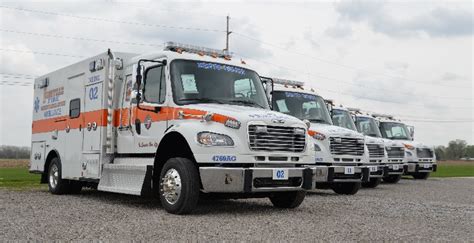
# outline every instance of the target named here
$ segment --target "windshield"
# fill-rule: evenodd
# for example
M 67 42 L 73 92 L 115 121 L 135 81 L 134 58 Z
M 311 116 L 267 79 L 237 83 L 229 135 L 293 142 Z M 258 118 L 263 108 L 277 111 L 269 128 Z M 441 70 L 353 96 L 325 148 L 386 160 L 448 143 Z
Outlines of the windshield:
M 185 60 L 176 60 L 171 62 L 171 79 L 173 90 L 174 102 L 180 105 L 202 103 L 209 103 L 228 104 L 257 107 L 267 109 L 269 109 L 268 101 L 258 74 L 253 71 L 235 66 L 201 61 Z
M 344 110 L 336 109 L 332 109 L 332 120 L 334 125 L 346 128 L 352 130 L 357 131 L 356 127 L 352 118 L 348 111 Z
M 383 137 L 385 138 L 397 140 L 411 140 L 411 137 L 405 124 L 393 122 L 381 122 L 380 125 L 380 131 Z
M 273 107 L 276 111 L 296 117 L 302 120 L 306 119 L 310 121 L 310 122 L 332 124 L 327 108 L 323 99 L 319 96 L 308 94 L 296 92 L 282 91 L 273 91 Z
M 382 136 L 378 127 L 376 123 L 375 119 L 368 117 L 356 117 L 356 121 L 355 123 L 358 131 L 362 133 L 367 136 L 376 137 L 382 137 Z

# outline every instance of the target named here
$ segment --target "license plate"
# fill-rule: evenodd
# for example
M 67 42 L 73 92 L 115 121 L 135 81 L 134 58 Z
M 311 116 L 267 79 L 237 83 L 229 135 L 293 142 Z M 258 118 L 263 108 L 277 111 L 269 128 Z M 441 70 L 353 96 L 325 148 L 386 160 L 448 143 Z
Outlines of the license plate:
M 428 169 L 429 167 L 430 169 L 430 165 L 428 164 L 424 164 L 423 167 L 424 168 Z
M 288 169 L 273 169 L 273 180 L 288 180 Z
M 351 174 L 351 175 L 355 173 L 354 167 L 345 167 L 344 174 Z
M 399 170 L 399 165 L 393 165 L 393 170 Z
M 378 167 L 376 166 L 370 166 L 369 168 L 370 172 L 377 172 L 378 171 Z

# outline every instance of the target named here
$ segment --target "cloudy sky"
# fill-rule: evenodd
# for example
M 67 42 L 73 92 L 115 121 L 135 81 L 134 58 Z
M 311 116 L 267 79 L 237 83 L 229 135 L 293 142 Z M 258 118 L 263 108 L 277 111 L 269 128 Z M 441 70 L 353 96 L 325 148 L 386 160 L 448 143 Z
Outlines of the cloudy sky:
M 460 138 L 474 144 L 473 31 L 473 2 L 469 1 L 337 1 L 274 2 L 242 1 L 104 1 L 38 1 L 30 2 L 18 1 L 0 1 L 0 75 L 0 144 L 30 146 L 33 95 L 31 83 L 34 76 L 43 74 L 107 50 L 143 53 L 159 49 L 164 42 L 169 40 L 221 49 L 225 47 L 225 17 L 228 13 L 231 18 L 230 50 L 244 60 L 262 75 L 306 81 L 322 95 L 350 107 L 358 107 L 366 110 L 394 114 L 416 127 L 416 140 L 432 145 L 446 144 L 451 140 Z

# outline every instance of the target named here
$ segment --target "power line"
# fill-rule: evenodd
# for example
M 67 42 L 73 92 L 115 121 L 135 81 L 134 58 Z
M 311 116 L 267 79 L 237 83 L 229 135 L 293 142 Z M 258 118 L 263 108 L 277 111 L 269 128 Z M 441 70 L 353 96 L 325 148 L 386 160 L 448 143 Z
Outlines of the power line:
M 41 52 L 27 50 L 23 50 L 7 49 L 0 48 L 0 51 L 20 52 L 21 53 L 31 53 L 41 55 L 59 56 L 65 57 L 80 58 L 85 58 L 85 56 L 76 55 L 64 54 L 57 53 Z
M 58 16 L 74 18 L 81 19 L 106 22 L 123 24 L 141 26 L 160 28 L 176 29 L 181 30 L 201 31 L 210 32 L 218 32 L 222 33 L 226 31 L 221 30 L 205 28 L 199 28 L 187 27 L 175 26 L 155 24 L 136 22 L 118 20 L 103 18 L 92 17 L 80 16 L 68 14 L 38 10 L 29 9 L 13 7 L 6 6 L 0 5 L 0 8 L 12 10 L 28 12 L 41 14 Z
M 142 43 L 134 42 L 125 42 L 110 40 L 100 39 L 96 39 L 80 37 L 69 36 L 59 35 L 55 35 L 40 33 L 36 33 L 20 31 L 1 29 L 0 30 L 0 31 L 10 33 L 21 34 L 37 36 L 55 38 L 69 39 L 74 40 L 84 41 L 99 42 L 106 43 L 123 44 L 127 45 L 148 46 L 164 46 L 161 44 Z
M 417 81 L 408 79 L 400 76 L 396 76 L 387 74 L 364 70 L 364 69 L 343 64 L 328 60 L 311 56 L 307 54 L 293 50 L 290 50 L 281 46 L 254 38 L 250 36 L 234 31 L 233 33 L 237 36 L 239 36 L 255 42 L 258 42 L 270 46 L 283 50 L 287 52 L 302 56 L 325 63 L 341 67 L 347 69 L 369 73 L 379 76 L 384 76 L 409 81 L 412 83 L 426 84 L 433 85 L 448 87 L 457 88 L 472 88 L 467 86 L 455 86 L 440 84 L 434 84 L 430 82 Z

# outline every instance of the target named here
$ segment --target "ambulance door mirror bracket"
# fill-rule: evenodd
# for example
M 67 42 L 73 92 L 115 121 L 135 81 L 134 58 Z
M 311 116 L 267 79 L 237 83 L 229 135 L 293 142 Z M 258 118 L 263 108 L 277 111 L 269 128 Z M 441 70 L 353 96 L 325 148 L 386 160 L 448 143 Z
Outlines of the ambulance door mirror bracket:
M 160 107 L 156 107 L 153 109 L 147 109 L 140 107 L 140 102 L 142 102 L 142 96 L 141 91 L 142 85 L 142 81 L 146 81 L 147 80 L 143 80 L 141 63 L 144 62 L 149 62 L 156 63 L 160 64 L 157 66 L 164 66 L 167 64 L 166 60 L 160 61 L 154 60 L 140 59 L 137 64 L 136 77 L 137 90 L 136 93 L 135 98 L 137 106 L 138 109 L 148 111 L 154 112 L 158 112 L 162 109 Z M 144 87 L 144 82 L 143 85 Z

